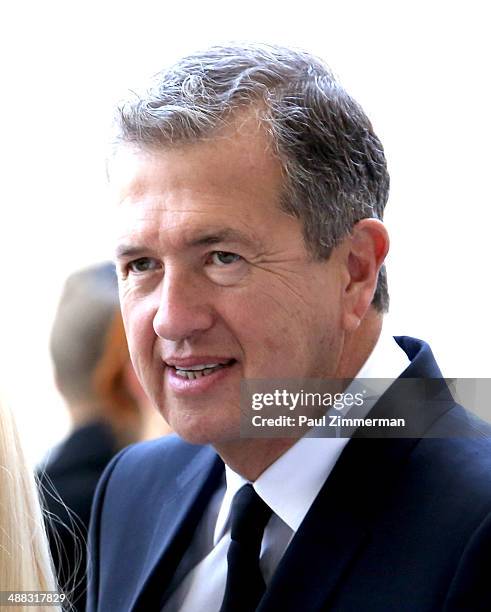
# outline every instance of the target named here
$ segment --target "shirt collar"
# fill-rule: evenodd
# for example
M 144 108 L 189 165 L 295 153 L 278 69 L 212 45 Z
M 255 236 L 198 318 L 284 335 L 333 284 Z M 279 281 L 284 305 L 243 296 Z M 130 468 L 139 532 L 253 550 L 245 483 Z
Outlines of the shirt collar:
M 257 480 L 252 484 L 256 492 L 281 520 L 296 532 L 337 461 L 349 438 L 320 438 L 304 437 L 299 440 L 261 474 Z M 408 357 L 391 336 L 383 328 L 375 347 L 355 378 L 383 378 L 384 390 L 405 370 L 409 363 Z M 226 490 L 216 523 L 214 538 L 215 546 L 223 535 L 227 527 L 232 500 L 236 492 L 248 481 L 225 465 L 226 479 Z
M 234 496 L 241 487 L 249 482 L 240 475 L 233 471 L 229 466 L 225 464 L 226 488 L 225 494 L 220 508 L 215 527 L 214 536 L 214 546 L 216 545 L 223 535 L 227 527 L 232 501 Z

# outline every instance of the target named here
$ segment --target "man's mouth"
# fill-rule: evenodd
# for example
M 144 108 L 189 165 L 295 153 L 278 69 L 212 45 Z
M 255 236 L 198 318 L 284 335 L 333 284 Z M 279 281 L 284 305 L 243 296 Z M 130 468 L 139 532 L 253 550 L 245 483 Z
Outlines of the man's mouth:
M 177 376 L 190 380 L 192 380 L 207 376 L 223 368 L 233 365 L 236 361 L 234 358 L 223 362 L 206 363 L 183 367 L 181 366 L 171 365 L 167 365 L 175 370 Z

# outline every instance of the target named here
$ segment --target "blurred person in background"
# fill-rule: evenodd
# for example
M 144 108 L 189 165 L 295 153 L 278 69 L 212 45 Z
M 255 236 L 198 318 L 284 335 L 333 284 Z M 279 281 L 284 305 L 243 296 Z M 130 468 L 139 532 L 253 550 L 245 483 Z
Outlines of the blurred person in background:
M 33 472 L 28 467 L 12 414 L 0 404 L 0 588 L 3 598 L 8 598 L 7 591 L 56 591 L 56 586 Z M 0 605 L 5 612 L 27 610 L 32 608 L 18 604 L 8 606 L 8 600 L 0 600 Z M 60 606 L 46 606 L 41 604 L 35 607 L 41 612 L 60 610 Z M 59 601 L 64 600 L 64 594 L 59 594 Z
M 73 602 L 77 610 L 85 610 L 86 537 L 93 495 L 100 475 L 111 458 L 121 449 L 131 443 L 165 434 L 168 429 L 162 417 L 153 409 L 141 388 L 131 366 L 119 306 L 117 282 L 114 267 L 111 263 L 103 263 L 76 272 L 67 279 L 59 304 L 51 335 L 51 350 L 56 384 L 65 401 L 70 414 L 73 429 L 68 438 L 52 453 L 40 472 L 40 476 L 47 507 L 56 525 L 48 529 L 52 552 L 60 584 L 74 589 Z

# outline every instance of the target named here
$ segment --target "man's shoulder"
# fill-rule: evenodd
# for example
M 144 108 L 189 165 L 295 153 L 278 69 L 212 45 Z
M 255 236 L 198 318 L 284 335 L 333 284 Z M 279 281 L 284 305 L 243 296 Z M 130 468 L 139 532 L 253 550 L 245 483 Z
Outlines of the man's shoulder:
M 478 490 L 482 493 L 491 501 L 491 424 L 481 419 L 456 403 L 453 408 L 444 414 L 430 429 L 427 436 L 420 441 L 415 450 L 414 457 L 421 458 L 427 472 L 444 475 L 464 490 Z
M 151 524 L 154 516 L 148 509 L 161 508 L 171 500 L 178 497 L 198 483 L 205 482 L 210 474 L 214 474 L 222 469 L 222 464 L 217 455 L 211 447 L 188 444 L 175 435 L 170 435 L 160 439 L 135 444 L 124 449 L 110 462 L 103 474 L 97 488 L 92 514 L 93 519 L 112 522 L 115 516 L 123 530 L 128 529 L 137 516 L 141 528 L 144 521 Z

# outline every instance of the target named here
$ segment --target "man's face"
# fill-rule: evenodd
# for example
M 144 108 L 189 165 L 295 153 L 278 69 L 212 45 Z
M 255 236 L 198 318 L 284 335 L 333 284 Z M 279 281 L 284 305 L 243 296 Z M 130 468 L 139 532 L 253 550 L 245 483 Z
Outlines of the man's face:
M 280 210 L 279 201 L 283 179 L 280 164 L 270 151 L 267 138 L 251 119 L 213 140 L 151 153 L 122 149 L 115 160 L 112 182 L 117 194 L 117 255 L 122 309 L 132 360 L 144 388 L 175 431 L 193 443 L 228 443 L 239 439 L 240 405 L 240 382 L 242 378 L 299 378 L 334 376 L 342 347 L 342 298 L 346 275 L 337 248 L 328 262 L 313 262 L 304 244 L 301 223 Z

